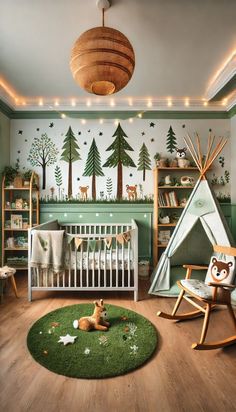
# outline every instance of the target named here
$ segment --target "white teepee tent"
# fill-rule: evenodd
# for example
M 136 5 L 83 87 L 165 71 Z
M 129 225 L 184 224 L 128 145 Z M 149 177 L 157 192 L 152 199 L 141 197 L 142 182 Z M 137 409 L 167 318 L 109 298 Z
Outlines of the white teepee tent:
M 200 176 L 191 194 L 187 204 L 182 214 L 167 246 L 159 261 L 159 262 L 152 275 L 152 283 L 149 292 L 151 294 L 156 294 L 167 295 L 170 288 L 171 267 L 189 263 L 196 264 L 208 264 L 213 251 L 212 244 L 219 244 L 232 247 L 233 239 L 214 193 L 210 186 L 205 174 L 226 143 L 227 139 L 221 138 L 213 150 L 214 138 L 210 135 L 208 141 L 208 147 L 205 161 L 203 163 L 199 136 L 197 134 L 197 150 L 194 146 L 190 136 L 184 140 L 200 172 Z

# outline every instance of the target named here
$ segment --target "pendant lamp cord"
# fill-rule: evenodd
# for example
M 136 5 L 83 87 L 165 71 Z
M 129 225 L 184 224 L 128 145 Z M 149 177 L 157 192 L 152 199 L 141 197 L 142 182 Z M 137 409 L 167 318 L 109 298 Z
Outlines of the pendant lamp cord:
M 104 28 L 104 14 L 105 10 L 106 9 L 102 8 L 102 25 Z

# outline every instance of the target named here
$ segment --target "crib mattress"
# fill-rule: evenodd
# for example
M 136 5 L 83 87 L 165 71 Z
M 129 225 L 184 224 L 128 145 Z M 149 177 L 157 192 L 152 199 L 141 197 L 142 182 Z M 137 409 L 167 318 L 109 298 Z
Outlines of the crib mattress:
M 81 269 L 81 259 L 82 261 L 82 269 L 98 269 L 107 270 L 111 269 L 114 270 L 118 268 L 120 270 L 124 269 L 127 270 L 128 268 L 133 269 L 133 257 L 132 250 L 124 249 L 118 249 L 118 254 L 115 249 L 114 251 L 106 250 L 107 251 L 102 250 L 99 252 L 77 252 L 77 260 L 76 258 L 76 254 L 73 250 L 70 257 L 69 252 L 66 253 L 65 260 L 65 266 L 68 270 L 69 268 L 74 269 L 75 267 L 75 261 L 77 261 L 77 270 Z

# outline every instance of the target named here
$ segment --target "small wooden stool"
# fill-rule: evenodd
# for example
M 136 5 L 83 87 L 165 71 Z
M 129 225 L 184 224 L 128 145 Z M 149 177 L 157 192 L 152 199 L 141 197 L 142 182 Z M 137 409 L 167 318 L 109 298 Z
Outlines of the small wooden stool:
M 11 284 L 16 297 L 18 298 L 18 296 L 16 284 L 14 275 L 16 271 L 16 269 L 7 266 L 3 266 L 5 267 L 0 268 L 0 301 L 2 304 L 3 296 L 3 283 L 6 279 L 10 278 Z

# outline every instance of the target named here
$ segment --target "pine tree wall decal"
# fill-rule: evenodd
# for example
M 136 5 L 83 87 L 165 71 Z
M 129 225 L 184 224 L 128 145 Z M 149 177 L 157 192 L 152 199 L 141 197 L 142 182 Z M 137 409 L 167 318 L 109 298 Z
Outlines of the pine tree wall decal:
M 96 200 L 96 176 L 104 176 L 104 174 L 101 167 L 101 160 L 99 152 L 96 143 L 94 138 L 90 147 L 84 171 L 83 176 L 92 176 L 92 196 L 93 200 Z
M 80 149 L 76 141 L 76 138 L 70 126 L 65 136 L 65 138 L 63 142 L 64 143 L 62 149 L 63 151 L 61 155 L 61 160 L 65 160 L 68 164 L 68 198 L 71 198 L 72 194 L 72 163 L 76 161 L 77 160 L 81 160 L 80 154 L 79 154 L 78 150 Z
M 117 199 L 122 199 L 123 189 L 123 166 L 130 167 L 136 167 L 136 166 L 130 156 L 125 151 L 133 151 L 133 149 L 128 143 L 125 138 L 129 137 L 125 133 L 121 127 L 120 122 L 115 132 L 112 137 L 116 137 L 112 144 L 105 151 L 109 151 L 113 150 L 113 152 L 107 160 L 103 166 L 104 167 L 113 167 L 113 168 L 117 166 Z
M 112 180 L 109 176 L 106 181 L 106 188 L 109 199 L 110 199 L 110 198 L 112 194 L 113 189 Z
M 56 184 L 58 188 L 58 195 L 59 201 L 61 196 L 60 189 L 60 188 L 62 184 L 62 174 L 61 169 L 59 165 L 56 165 L 54 172 Z
M 171 153 L 175 152 L 177 148 L 177 142 L 175 134 L 172 128 L 172 126 L 171 125 L 168 131 L 166 144 L 167 150 L 167 151 Z
M 150 155 L 146 146 L 144 142 L 143 145 L 142 145 L 139 153 L 138 166 L 137 170 L 142 170 L 143 172 L 143 181 L 145 181 L 146 174 L 146 170 L 151 170 L 151 164 Z
M 34 138 L 31 147 L 27 161 L 28 160 L 32 166 L 42 166 L 42 189 L 44 190 L 46 187 L 46 167 L 55 163 L 57 159 L 57 156 L 59 152 L 55 145 L 50 137 L 46 134 L 42 134 L 40 138 Z

